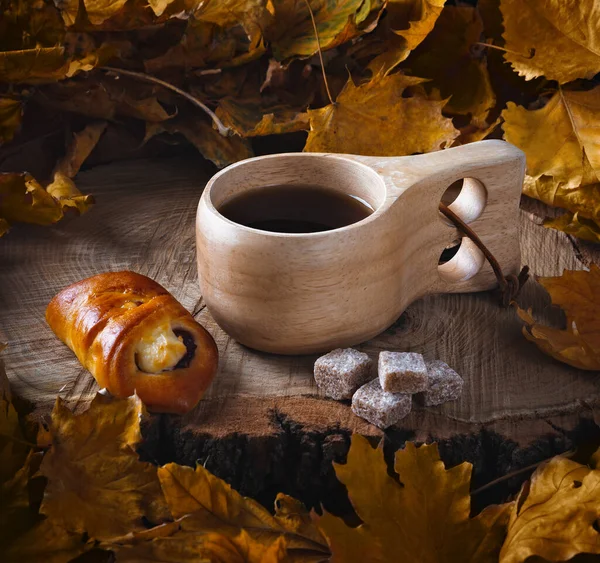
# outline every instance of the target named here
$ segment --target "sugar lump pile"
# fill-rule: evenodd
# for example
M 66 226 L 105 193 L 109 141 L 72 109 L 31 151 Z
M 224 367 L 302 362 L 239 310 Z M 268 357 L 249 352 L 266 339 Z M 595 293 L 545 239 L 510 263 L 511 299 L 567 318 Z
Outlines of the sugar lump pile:
M 414 396 L 427 407 L 458 399 L 462 393 L 463 379 L 443 361 L 426 362 L 421 354 L 416 353 L 384 351 L 380 353 L 378 363 L 378 377 L 373 378 L 371 359 L 365 354 L 353 349 L 337 349 L 317 359 L 314 366 L 314 374 L 317 385 L 324 391 L 325 395 L 337 400 L 352 399 L 352 410 L 356 415 L 381 428 L 386 428 L 395 424 L 410 413 Z

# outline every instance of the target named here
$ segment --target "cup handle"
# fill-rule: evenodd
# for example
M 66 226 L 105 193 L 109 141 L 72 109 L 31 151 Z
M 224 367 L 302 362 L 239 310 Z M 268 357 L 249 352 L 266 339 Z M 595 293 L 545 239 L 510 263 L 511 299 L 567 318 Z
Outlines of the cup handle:
M 404 261 L 419 275 L 418 288 L 414 288 L 415 297 L 436 293 L 460 293 L 487 290 L 497 286 L 497 279 L 483 254 L 469 238 L 462 236 L 457 229 L 439 210 L 439 204 L 447 188 L 457 180 L 463 179 L 463 186 L 457 198 L 449 206 L 460 218 L 468 224 L 498 261 L 504 275 L 517 274 L 520 268 L 519 223 L 519 206 L 525 170 L 525 154 L 516 147 L 501 140 L 487 140 L 423 155 L 404 157 L 355 157 L 377 171 L 385 181 L 388 199 L 392 199 L 398 221 L 410 225 L 410 229 L 403 228 L 403 245 L 406 249 Z M 460 248 L 449 261 L 439 265 L 442 251 L 460 240 Z
M 500 140 L 488 140 L 436 153 L 434 159 L 429 159 L 427 175 L 433 182 L 427 190 L 438 204 L 449 185 L 462 178 L 463 185 L 456 199 L 448 205 L 477 235 L 497 260 L 504 275 L 519 273 L 521 262 L 519 231 L 519 207 L 525 171 L 525 154 L 515 146 Z M 431 265 L 437 270 L 437 278 L 430 289 L 430 293 L 451 293 L 470 292 L 491 289 L 498 284 L 492 269 L 482 252 L 471 239 L 464 235 L 446 218 L 440 214 L 435 218 L 442 223 L 443 241 L 449 233 L 454 241 L 459 240 L 460 244 L 454 256 L 440 265 L 441 251 L 435 257 L 435 263 Z

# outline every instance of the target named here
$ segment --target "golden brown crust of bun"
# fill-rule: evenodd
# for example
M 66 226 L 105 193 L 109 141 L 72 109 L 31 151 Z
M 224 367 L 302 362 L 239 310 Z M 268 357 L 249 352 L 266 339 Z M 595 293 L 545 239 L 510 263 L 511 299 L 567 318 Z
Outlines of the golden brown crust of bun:
M 159 412 L 186 413 L 196 405 L 213 379 L 218 366 L 218 350 L 211 336 L 173 296 L 159 284 L 147 277 L 133 272 L 124 271 L 100 274 L 80 281 L 65 288 L 52 299 L 46 310 L 47 322 L 58 337 L 75 353 L 81 364 L 91 372 L 100 387 L 119 397 L 126 397 L 136 393 L 149 409 Z M 167 322 L 177 332 L 190 335 L 196 347 L 185 366 L 155 374 L 145 373 L 136 365 L 135 350 L 141 338 L 154 328 Z

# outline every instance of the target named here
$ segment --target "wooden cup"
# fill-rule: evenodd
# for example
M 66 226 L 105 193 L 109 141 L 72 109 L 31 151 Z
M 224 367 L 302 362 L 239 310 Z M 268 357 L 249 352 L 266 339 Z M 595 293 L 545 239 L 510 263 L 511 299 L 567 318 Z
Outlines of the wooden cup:
M 429 154 L 403 157 L 379 157 L 314 153 L 279 154 L 243 160 L 217 173 L 207 184 L 197 210 L 196 233 L 199 280 L 205 303 L 218 324 L 237 341 L 254 349 L 281 354 L 307 354 L 350 346 L 372 338 L 390 326 L 412 302 L 428 294 L 473 292 L 495 288 L 496 280 L 481 251 L 442 216 L 438 207 L 445 190 L 454 182 L 464 178 L 462 190 L 449 207 L 469 224 L 499 261 L 505 275 L 519 272 L 518 210 L 526 159 L 520 150 L 504 141 L 488 140 Z M 273 233 L 242 226 L 227 219 L 217 211 L 224 203 L 245 190 L 276 184 L 307 184 L 323 186 L 364 198 L 376 211 L 360 222 L 329 231 L 303 234 Z M 459 251 L 447 263 L 439 264 L 442 250 L 461 240 Z

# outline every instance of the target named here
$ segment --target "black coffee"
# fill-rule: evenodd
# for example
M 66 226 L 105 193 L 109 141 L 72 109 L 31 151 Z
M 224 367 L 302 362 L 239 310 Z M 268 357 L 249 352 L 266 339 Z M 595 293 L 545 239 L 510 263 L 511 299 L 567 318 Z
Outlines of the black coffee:
M 296 184 L 294 185 L 274 185 L 253 189 L 234 197 L 219 208 L 220 213 L 230 220 L 242 225 L 266 231 L 286 233 L 309 233 L 331 230 L 357 222 L 369 216 L 374 211 L 367 203 L 351 195 L 334 190 L 312 185 Z

